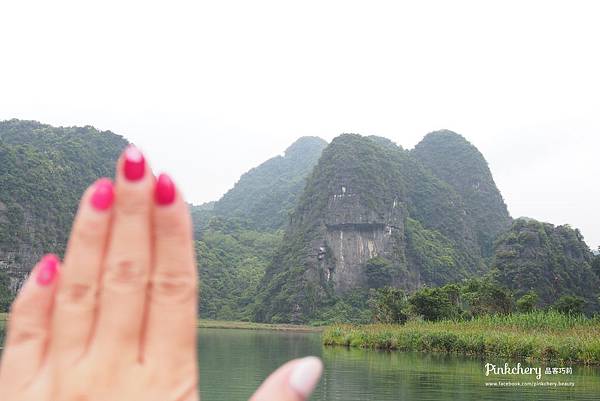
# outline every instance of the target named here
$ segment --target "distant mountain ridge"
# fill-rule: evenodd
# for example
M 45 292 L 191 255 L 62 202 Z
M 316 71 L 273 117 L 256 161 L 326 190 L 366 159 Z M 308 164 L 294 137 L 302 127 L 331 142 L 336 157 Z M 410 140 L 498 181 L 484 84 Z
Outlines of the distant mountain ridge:
M 600 259 L 585 243 L 579 231 L 568 226 L 555 226 L 528 218 L 512 220 L 483 155 L 463 137 L 449 130 L 428 133 L 414 149 L 408 151 L 386 138 L 345 133 L 328 143 L 317 137 L 302 137 L 289 147 L 283 156 L 276 156 L 246 173 L 220 200 L 192 207 L 201 281 L 200 313 L 205 318 L 283 322 L 327 322 L 341 320 L 360 322 L 369 319 L 366 300 L 370 290 L 389 285 L 411 292 L 424 286 L 437 286 L 486 275 L 520 296 L 532 291 L 538 293 L 540 305 L 548 305 L 561 295 L 574 295 L 585 299 L 587 312 L 599 311 Z M 119 135 L 89 127 L 53 127 L 33 121 L 12 120 L 0 122 L 0 308 L 6 309 L 7 303 L 42 252 L 62 253 L 79 198 L 87 185 L 100 176 L 113 176 L 115 159 L 129 142 Z
M 289 216 L 295 205 L 298 197 L 304 188 L 306 179 L 321 155 L 322 150 L 327 146 L 327 142 L 320 138 L 307 136 L 300 138 L 287 148 L 283 156 L 276 156 L 243 174 L 233 188 L 214 204 L 213 212 L 217 215 L 245 220 L 253 227 L 259 229 L 275 229 L 282 228 L 287 223 Z

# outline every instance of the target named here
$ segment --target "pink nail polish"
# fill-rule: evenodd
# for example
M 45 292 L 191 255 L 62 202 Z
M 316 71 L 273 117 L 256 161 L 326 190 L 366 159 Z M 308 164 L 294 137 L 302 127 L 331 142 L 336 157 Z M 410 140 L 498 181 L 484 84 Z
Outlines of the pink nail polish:
M 102 211 L 109 209 L 112 205 L 114 200 L 114 188 L 111 180 L 107 178 L 102 178 L 95 183 L 93 192 L 91 198 L 91 203 L 93 207 L 97 210 Z
M 47 286 L 51 284 L 56 278 L 58 274 L 59 259 L 56 255 L 52 254 L 47 254 L 42 257 L 37 273 L 36 280 L 39 285 L 43 286 Z
M 174 183 L 168 175 L 163 173 L 164 174 L 160 174 L 157 180 L 155 188 L 155 200 L 157 204 L 162 205 L 168 205 L 172 203 L 175 199 L 176 192 Z
M 126 149 L 124 153 L 124 158 L 123 171 L 126 178 L 130 181 L 137 181 L 144 177 L 145 171 L 145 159 L 142 153 L 133 145 L 129 145 Z

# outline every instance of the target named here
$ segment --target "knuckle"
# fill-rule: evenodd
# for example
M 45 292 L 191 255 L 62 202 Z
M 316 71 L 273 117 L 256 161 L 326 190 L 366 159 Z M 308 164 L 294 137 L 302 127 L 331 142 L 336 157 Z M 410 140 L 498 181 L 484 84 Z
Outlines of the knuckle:
M 44 324 L 46 321 L 43 315 L 42 317 L 35 306 L 28 302 L 23 302 L 17 299 L 10 309 L 10 316 L 8 324 L 7 339 L 12 345 L 16 345 L 40 339 L 45 337 Z
M 45 331 L 40 328 L 33 325 L 22 322 L 14 322 L 9 325 L 8 336 L 8 342 L 13 346 L 40 340 L 45 338 Z
M 148 280 L 147 275 L 146 263 L 141 260 L 139 260 L 132 258 L 121 258 L 123 259 L 118 259 L 108 264 L 105 276 L 105 285 L 115 287 L 137 287 L 146 285 Z
M 89 244 L 93 244 L 97 243 L 99 238 L 101 235 L 102 230 L 99 230 L 100 227 L 98 222 L 91 219 L 83 218 L 75 226 L 72 234 L 74 242 L 75 241 L 78 243 Z
M 98 292 L 97 286 L 87 283 L 68 283 L 61 287 L 57 295 L 58 299 L 58 304 L 75 305 L 93 305 L 95 304 Z
M 151 297 L 156 301 L 165 301 L 177 303 L 184 303 L 196 297 L 197 288 L 197 284 L 192 274 L 190 274 L 183 270 L 181 271 L 175 271 L 156 274 L 152 280 L 152 286 Z

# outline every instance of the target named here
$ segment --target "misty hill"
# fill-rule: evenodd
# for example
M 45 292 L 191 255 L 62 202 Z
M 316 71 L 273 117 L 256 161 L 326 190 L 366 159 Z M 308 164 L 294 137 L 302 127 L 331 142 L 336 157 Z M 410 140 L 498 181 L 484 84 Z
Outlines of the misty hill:
M 0 122 L 0 274 L 9 275 L 13 290 L 44 252 L 55 252 L 60 254 L 64 251 L 71 223 L 80 197 L 85 188 L 99 176 L 114 176 L 114 163 L 128 142 L 122 137 L 107 131 L 101 132 L 92 127 L 54 127 L 33 121 L 12 120 Z
M 256 319 L 268 321 L 304 321 L 315 317 L 320 309 L 335 303 L 337 298 L 359 291 L 384 285 L 390 285 L 411 291 L 424 285 L 436 285 L 458 281 L 473 275 L 481 275 L 487 271 L 483 256 L 489 233 L 496 229 L 483 227 L 481 213 L 470 213 L 470 206 L 475 205 L 477 211 L 490 208 L 489 214 L 509 219 L 503 200 L 492 205 L 478 204 L 488 199 L 472 195 L 479 190 L 472 186 L 468 188 L 458 180 L 454 181 L 439 171 L 452 167 L 452 155 L 441 160 L 443 167 L 432 169 L 427 166 L 436 159 L 430 155 L 440 152 L 435 141 L 437 133 L 425 139 L 420 151 L 407 151 L 383 138 L 347 134 L 335 138 L 324 151 L 312 174 L 295 210 L 281 245 L 262 282 L 256 309 Z M 493 194 L 499 195 L 485 162 L 475 154 L 470 161 L 475 165 L 470 177 L 463 177 L 465 182 L 474 179 Z M 454 150 L 460 154 L 472 153 L 472 145 L 463 139 L 459 141 L 452 137 Z
M 276 156 L 243 174 L 233 188 L 214 204 L 213 211 L 215 215 L 223 216 L 247 221 L 253 227 L 260 230 L 271 230 L 281 228 L 287 223 L 289 216 L 296 204 L 297 198 L 304 188 L 306 178 L 310 173 L 321 155 L 322 150 L 327 146 L 327 142 L 317 137 L 302 137 L 287 148 L 283 156 Z
M 532 219 L 517 219 L 510 230 L 500 236 L 495 246 L 494 275 L 498 281 L 514 291 L 517 297 L 531 291 L 537 292 L 541 306 L 547 306 L 552 304 L 563 295 L 573 295 L 583 297 L 587 302 L 587 311 L 597 310 L 600 281 L 593 271 L 594 257 L 579 231 L 565 225 L 556 227 L 552 224 L 539 222 Z

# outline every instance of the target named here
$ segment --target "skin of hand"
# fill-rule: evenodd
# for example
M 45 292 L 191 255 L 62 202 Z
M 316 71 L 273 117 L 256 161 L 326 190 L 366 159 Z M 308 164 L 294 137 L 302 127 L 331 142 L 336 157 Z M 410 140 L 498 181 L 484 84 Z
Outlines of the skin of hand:
M 197 275 L 191 221 L 188 208 L 170 177 L 164 173 L 155 178 L 141 152 L 130 145 L 118 159 L 115 183 L 108 179 L 100 179 L 87 189 L 82 198 L 74 223 L 63 262 L 53 255 L 45 255 L 34 268 L 11 308 L 6 342 L 0 366 L 0 401 L 199 401 L 197 354 Z M 318 358 L 308 357 L 288 362 L 268 377 L 252 397 L 252 401 L 303 401 L 310 396 L 322 373 L 322 363 Z

